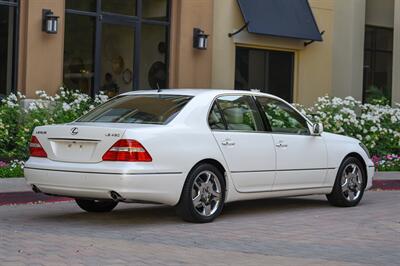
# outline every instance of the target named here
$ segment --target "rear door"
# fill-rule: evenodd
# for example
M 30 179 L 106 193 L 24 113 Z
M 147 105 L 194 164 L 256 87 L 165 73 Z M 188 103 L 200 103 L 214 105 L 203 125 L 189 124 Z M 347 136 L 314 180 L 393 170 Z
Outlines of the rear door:
M 310 134 L 307 122 L 302 116 L 289 105 L 282 101 L 267 97 L 256 97 L 266 115 L 270 124 L 273 136 L 276 152 L 277 165 L 276 170 L 276 177 L 273 190 L 287 190 L 309 188 L 317 188 L 323 185 L 327 171 L 327 151 L 325 143 L 321 136 L 312 136 Z
M 219 97 L 215 102 L 209 116 L 209 123 L 215 138 L 221 150 L 228 165 L 236 189 L 241 192 L 254 192 L 267 191 L 271 190 L 275 176 L 275 150 L 272 135 L 264 130 L 263 121 L 254 101 L 253 97 L 245 95 L 229 95 Z

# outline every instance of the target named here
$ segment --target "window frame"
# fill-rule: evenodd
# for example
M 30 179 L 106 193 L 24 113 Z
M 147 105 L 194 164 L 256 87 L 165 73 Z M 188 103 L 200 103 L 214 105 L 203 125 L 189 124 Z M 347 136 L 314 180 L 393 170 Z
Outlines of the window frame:
M 19 28 L 20 22 L 20 0 L 11 1 L 5 0 L 0 0 L 0 6 L 6 6 L 15 8 L 15 14 L 13 32 L 13 46 L 12 70 L 11 85 L 10 92 L 12 93 L 16 93 L 17 91 L 18 77 L 18 73 L 19 51 L 19 42 L 20 26 Z
M 268 121 L 264 121 L 263 115 L 260 111 L 260 108 L 253 94 L 246 94 L 234 93 L 232 94 L 221 94 L 214 97 L 209 107 L 209 109 L 207 113 L 206 121 L 208 126 L 211 131 L 222 132 L 248 133 L 269 133 L 268 128 Z M 261 122 L 260 127 L 261 125 L 261 130 L 248 131 L 242 130 L 232 130 L 228 129 L 228 125 L 224 115 L 220 106 L 218 102 L 218 98 L 223 97 L 225 96 L 245 96 L 249 97 L 251 101 L 254 105 L 256 109 L 255 110 L 260 116 Z M 212 129 L 209 123 L 209 118 L 212 111 L 214 105 L 217 106 L 218 112 L 220 113 L 225 129 Z
M 273 134 L 285 135 L 306 136 L 311 136 L 311 129 L 310 127 L 311 123 L 307 117 L 306 117 L 300 112 L 289 104 L 282 100 L 278 98 L 272 97 L 265 95 L 255 95 L 254 97 L 259 106 L 259 110 L 264 118 L 267 122 L 270 128 L 270 132 Z M 277 101 L 286 106 L 293 111 L 298 114 L 300 118 L 304 119 L 305 123 L 306 123 L 306 127 L 308 131 L 307 134 L 299 134 L 288 132 L 281 132 L 273 131 L 271 124 L 271 123 L 262 106 L 262 105 L 258 99 L 259 98 L 264 98 L 271 99 Z
M 100 92 L 101 84 L 101 54 L 102 46 L 101 48 L 102 27 L 103 23 L 108 23 L 122 25 L 128 25 L 134 27 L 134 47 L 133 78 L 131 91 L 140 90 L 140 81 L 142 38 L 142 25 L 157 25 L 164 26 L 166 29 L 165 41 L 167 46 L 167 51 L 165 54 L 165 64 L 167 67 L 166 75 L 167 79 L 167 87 L 169 87 L 169 75 L 170 49 L 171 27 L 172 0 L 166 0 L 167 10 L 166 17 L 168 18 L 164 21 L 151 19 L 142 17 L 143 0 L 136 0 L 136 15 L 132 16 L 115 13 L 106 12 L 102 10 L 102 0 L 96 0 L 96 11 L 87 11 L 75 9 L 65 9 L 65 15 L 71 14 L 94 17 L 96 19 L 95 23 L 94 50 L 93 60 L 94 64 L 94 76 L 93 85 L 89 94 L 93 97 Z
M 394 46 L 392 46 L 391 50 L 386 50 L 377 48 L 376 31 L 381 30 L 391 31 L 392 35 L 392 39 L 394 39 L 394 28 L 371 25 L 366 24 L 365 27 L 365 33 L 370 28 L 373 32 L 374 39 L 370 40 L 371 44 L 371 47 L 367 47 L 365 43 L 363 49 L 364 53 L 363 64 L 364 71 L 363 72 L 363 77 L 362 98 L 362 102 L 365 103 L 366 101 L 366 96 L 367 96 L 366 92 L 370 86 L 374 86 L 375 80 L 376 59 L 377 53 L 380 53 L 392 56 L 392 65 L 393 63 L 393 54 Z M 368 71 L 366 70 L 367 62 L 369 65 L 369 73 L 370 71 L 369 77 L 373 83 L 370 85 L 367 79 L 366 72 Z M 390 88 L 386 88 L 391 91 L 388 99 L 391 100 L 393 93 L 393 83 Z M 365 61 L 365 55 L 366 51 L 370 53 L 370 58 L 369 62 Z M 391 70 L 392 71 L 391 75 L 393 79 L 393 66 Z
M 263 56 L 265 59 L 266 53 L 276 53 L 274 52 L 282 53 L 286 53 L 291 54 L 291 70 L 290 77 L 291 75 L 290 86 L 289 97 L 288 101 L 293 101 L 295 93 L 296 88 L 295 87 L 296 74 L 297 64 L 297 58 L 295 50 L 285 49 L 276 49 L 265 47 L 266 48 L 260 47 L 262 48 L 249 45 L 240 44 L 235 46 L 235 57 L 236 55 L 235 64 L 235 74 L 234 79 L 235 83 L 234 90 L 245 90 L 258 89 L 256 88 L 236 88 L 236 71 L 238 67 L 237 61 L 238 59 L 238 49 L 245 49 L 249 51 L 253 50 L 254 51 L 259 51 L 263 52 Z M 264 73 L 263 76 L 264 83 L 265 85 L 268 77 L 268 84 L 270 78 L 269 74 Z M 272 93 L 267 91 L 268 88 L 264 86 L 261 91 L 263 93 Z M 279 94 L 275 96 L 281 97 Z M 268 63 L 268 70 L 270 65 Z

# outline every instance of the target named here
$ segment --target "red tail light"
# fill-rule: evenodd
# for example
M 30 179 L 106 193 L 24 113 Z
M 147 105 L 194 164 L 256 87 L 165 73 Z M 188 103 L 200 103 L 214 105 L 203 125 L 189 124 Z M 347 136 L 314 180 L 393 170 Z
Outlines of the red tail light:
M 151 162 L 152 158 L 146 150 L 138 141 L 134 140 L 127 140 L 123 139 L 118 141 L 103 155 L 102 159 L 105 161 L 119 161 L 140 162 Z
M 33 136 L 32 135 L 30 145 L 29 143 L 30 156 L 35 157 L 47 157 L 47 154 L 41 145 L 36 136 Z

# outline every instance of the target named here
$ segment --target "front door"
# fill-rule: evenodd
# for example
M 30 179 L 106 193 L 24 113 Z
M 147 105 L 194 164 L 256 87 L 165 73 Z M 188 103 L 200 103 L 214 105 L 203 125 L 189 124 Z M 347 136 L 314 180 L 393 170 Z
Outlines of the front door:
M 239 192 L 250 192 L 271 191 L 275 175 L 275 150 L 272 136 L 269 132 L 265 132 L 260 113 L 258 111 L 253 98 L 249 96 L 239 95 L 220 96 L 215 102 L 209 117 L 209 123 L 215 138 L 222 152 L 230 170 L 234 185 Z
M 325 143 L 321 136 L 311 136 L 307 122 L 300 114 L 287 104 L 279 100 L 266 97 L 256 97 L 264 111 L 271 126 L 276 152 L 276 158 L 277 162 L 276 169 L 276 178 L 273 186 L 273 190 L 286 190 L 310 188 L 317 188 L 322 186 L 326 176 L 327 170 L 327 151 Z

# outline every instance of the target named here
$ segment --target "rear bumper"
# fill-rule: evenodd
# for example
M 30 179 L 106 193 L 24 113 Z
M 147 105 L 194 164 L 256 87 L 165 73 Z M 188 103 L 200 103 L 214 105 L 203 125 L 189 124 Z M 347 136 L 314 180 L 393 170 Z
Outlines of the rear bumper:
M 113 173 L 91 172 L 77 170 L 61 170 L 40 168 L 27 164 L 24 170 L 26 180 L 29 185 L 34 185 L 43 193 L 55 195 L 81 198 L 104 199 L 111 199 L 110 191 L 115 191 L 128 201 L 144 201 L 160 203 L 175 206 L 179 200 L 185 179 L 184 173 L 175 172 L 166 172 L 158 173 L 154 172 L 120 173 Z

